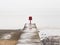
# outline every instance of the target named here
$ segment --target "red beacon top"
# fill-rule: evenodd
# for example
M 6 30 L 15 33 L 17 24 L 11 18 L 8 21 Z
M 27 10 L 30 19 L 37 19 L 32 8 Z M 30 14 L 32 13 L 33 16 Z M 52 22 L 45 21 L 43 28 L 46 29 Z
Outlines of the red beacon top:
M 29 16 L 30 23 L 31 25 L 32 16 Z

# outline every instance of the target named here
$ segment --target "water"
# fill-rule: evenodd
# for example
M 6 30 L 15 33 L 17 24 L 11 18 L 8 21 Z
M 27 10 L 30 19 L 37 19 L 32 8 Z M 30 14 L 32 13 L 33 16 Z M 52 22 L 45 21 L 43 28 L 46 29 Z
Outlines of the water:
M 60 36 L 60 29 L 42 29 L 44 30 L 40 30 L 39 34 L 41 39 L 42 39 L 49 36 Z

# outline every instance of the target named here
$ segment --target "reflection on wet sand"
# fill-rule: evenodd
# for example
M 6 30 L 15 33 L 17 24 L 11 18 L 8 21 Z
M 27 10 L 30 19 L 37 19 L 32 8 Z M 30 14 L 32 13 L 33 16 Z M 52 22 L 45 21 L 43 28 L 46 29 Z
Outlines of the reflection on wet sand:
M 19 38 L 21 34 L 21 31 L 20 30 L 16 31 L 18 30 L 0 30 L 0 45 L 16 45 Z

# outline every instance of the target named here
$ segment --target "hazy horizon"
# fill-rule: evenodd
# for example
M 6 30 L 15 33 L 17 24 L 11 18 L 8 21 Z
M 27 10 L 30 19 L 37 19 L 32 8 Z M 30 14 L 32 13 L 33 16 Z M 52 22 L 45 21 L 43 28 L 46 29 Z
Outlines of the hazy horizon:
M 56 27 L 60 28 L 60 5 L 59 7 L 60 3 L 60 0 L 1 0 L 0 3 L 0 29 L 18 29 L 23 28 L 24 24 L 27 23 L 28 23 L 28 18 L 29 16 L 33 16 L 33 21 L 32 22 L 36 23 L 38 28 L 45 27 Z

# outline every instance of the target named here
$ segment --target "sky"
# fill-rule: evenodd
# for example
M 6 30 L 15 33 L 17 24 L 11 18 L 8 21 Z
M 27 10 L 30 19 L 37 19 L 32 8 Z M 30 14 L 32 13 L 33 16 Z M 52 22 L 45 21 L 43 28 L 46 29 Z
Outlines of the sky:
M 36 23 L 36 24 L 39 29 L 42 28 L 47 27 L 51 27 L 56 28 L 54 27 L 59 28 L 60 28 L 60 0 L 0 0 L 0 29 L 19 29 L 23 28 L 24 24 L 29 22 L 28 17 L 30 16 L 34 17 L 33 18 L 32 22 L 35 23 Z

